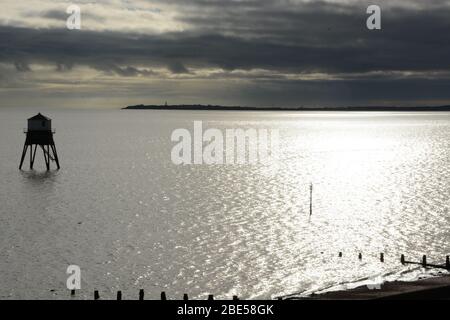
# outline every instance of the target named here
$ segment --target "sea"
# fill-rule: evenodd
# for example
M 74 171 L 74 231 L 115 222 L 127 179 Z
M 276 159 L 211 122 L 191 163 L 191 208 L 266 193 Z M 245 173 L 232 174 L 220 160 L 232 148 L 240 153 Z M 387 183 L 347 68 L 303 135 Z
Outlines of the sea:
M 185 292 L 192 299 L 205 299 L 210 293 L 219 299 L 230 299 L 234 294 L 243 299 L 274 299 L 280 297 L 306 297 L 312 294 L 398 280 L 407 281 L 443 274 L 443 270 L 425 269 L 418 265 L 401 265 L 399 255 L 404 254 L 407 260 L 420 262 L 424 254 L 430 263 L 442 264 L 450 250 L 450 112 L 380 112 L 198 111 L 37 108 L 0 108 L 0 299 L 93 299 L 94 290 L 98 290 L 102 299 L 114 299 L 118 290 L 122 291 L 123 299 L 137 299 L 139 290 L 144 288 L 146 299 L 159 299 L 163 290 L 169 299 L 181 299 Z M 195 121 L 201 121 L 205 130 L 211 128 L 224 132 L 228 129 L 265 129 L 279 131 L 279 156 L 265 163 L 223 164 L 175 164 L 172 158 L 174 131 L 181 128 L 193 133 Z M 39 112 L 51 118 L 61 169 L 46 171 L 42 152 L 38 149 L 34 169 L 30 171 L 27 157 L 22 172 L 19 163 L 25 139 L 26 120 Z M 72 298 L 67 287 L 68 269 L 72 264 L 80 268 L 81 287 Z

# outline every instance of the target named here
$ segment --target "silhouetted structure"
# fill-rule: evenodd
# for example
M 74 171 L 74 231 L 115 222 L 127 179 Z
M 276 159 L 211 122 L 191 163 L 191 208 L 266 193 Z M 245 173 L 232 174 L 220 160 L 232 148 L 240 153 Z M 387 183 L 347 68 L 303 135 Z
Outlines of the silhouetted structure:
M 53 137 L 54 131 L 52 131 L 51 123 L 51 119 L 46 117 L 39 113 L 38 115 L 28 119 L 28 127 L 26 131 L 26 140 L 24 146 L 19 168 L 21 171 L 28 148 L 30 147 L 30 169 L 33 169 L 37 149 L 40 147 L 43 151 L 47 170 L 50 170 L 50 160 L 55 162 L 58 170 L 60 167 L 58 157 Z
M 122 109 L 153 110 L 208 110 L 231 111 L 364 111 L 362 112 L 373 111 L 377 112 L 382 111 L 406 111 L 410 112 L 417 111 L 423 111 L 427 112 L 434 111 L 438 112 L 439 111 L 446 112 L 450 111 L 450 105 L 440 106 L 411 106 L 407 107 L 393 106 L 358 106 L 336 107 L 331 107 L 327 106 L 321 107 L 275 107 L 235 106 L 209 105 L 203 105 L 199 104 L 191 105 L 184 104 L 178 105 L 168 105 L 167 103 L 163 105 L 143 105 L 143 104 L 126 107 Z

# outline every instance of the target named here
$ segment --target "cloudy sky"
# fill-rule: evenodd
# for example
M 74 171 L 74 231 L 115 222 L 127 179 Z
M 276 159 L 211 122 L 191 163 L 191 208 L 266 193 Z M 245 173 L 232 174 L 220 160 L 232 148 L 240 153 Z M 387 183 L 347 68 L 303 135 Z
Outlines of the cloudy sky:
M 0 106 L 16 106 L 117 107 L 142 103 L 192 103 L 263 106 L 415 105 L 433 105 L 450 104 L 450 0 L 375 0 L 371 1 L 343 0 L 310 1 L 304 0 L 102 0 L 96 1 L 20 0 L 0 0 Z M 367 30 L 367 6 L 375 3 L 382 8 L 382 30 Z M 72 3 L 81 7 L 81 30 L 66 29 L 67 7 Z

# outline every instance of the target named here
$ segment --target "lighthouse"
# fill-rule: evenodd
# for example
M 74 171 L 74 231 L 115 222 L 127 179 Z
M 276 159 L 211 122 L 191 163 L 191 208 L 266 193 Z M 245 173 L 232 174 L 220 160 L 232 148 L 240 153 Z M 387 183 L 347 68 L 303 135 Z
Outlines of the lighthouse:
M 25 131 L 26 137 L 19 168 L 21 170 L 28 150 L 30 147 L 30 169 L 33 169 L 36 153 L 38 148 L 42 150 L 44 157 L 47 170 L 50 170 L 50 161 L 56 162 L 57 169 L 60 169 L 58 157 L 53 137 L 55 132 L 52 129 L 52 121 L 50 118 L 46 117 L 40 113 L 35 116 L 28 119 L 28 127 Z

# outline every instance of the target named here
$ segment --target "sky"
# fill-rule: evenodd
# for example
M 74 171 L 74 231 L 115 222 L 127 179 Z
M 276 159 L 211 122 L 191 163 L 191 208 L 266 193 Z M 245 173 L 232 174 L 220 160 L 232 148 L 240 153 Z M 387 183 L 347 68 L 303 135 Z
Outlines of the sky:
M 85 108 L 106 107 L 117 108 L 135 104 L 192 103 L 252 106 L 276 106 L 297 107 L 377 105 L 450 105 L 450 0 L 375 0 L 371 1 L 359 0 L 134 0 L 67 1 L 46 0 L 0 0 L 0 107 L 32 106 L 81 107 Z M 66 26 L 67 8 L 71 3 L 81 7 L 81 30 L 69 30 Z M 381 7 L 381 30 L 370 30 L 366 27 L 367 7 L 374 4 Z

